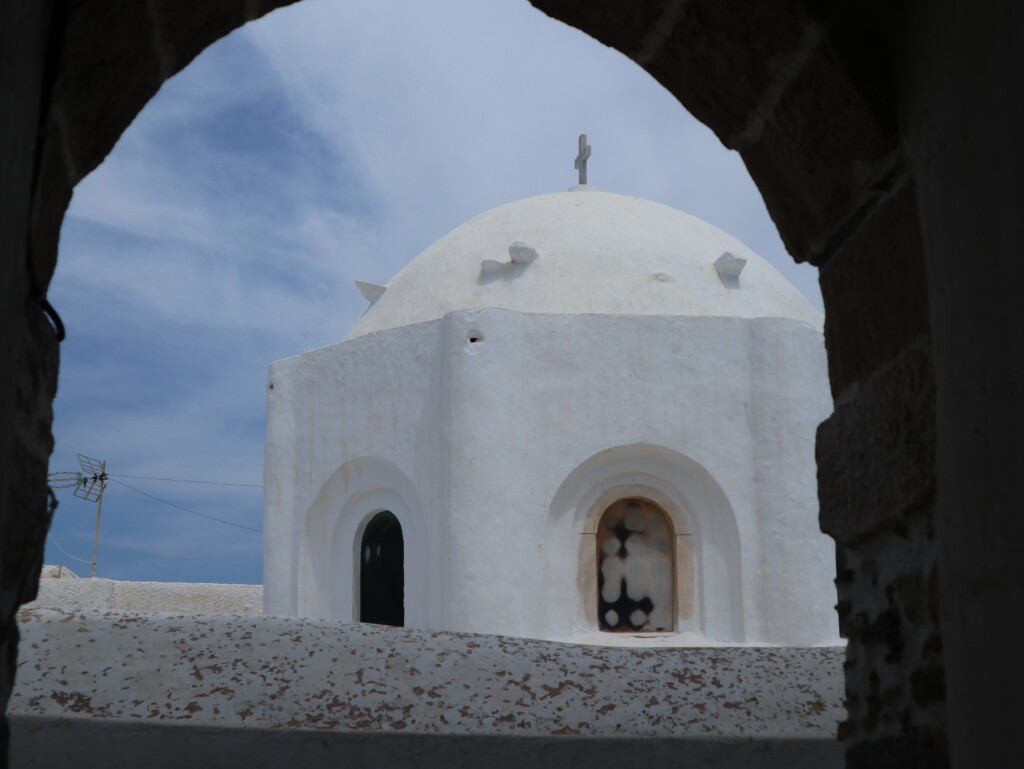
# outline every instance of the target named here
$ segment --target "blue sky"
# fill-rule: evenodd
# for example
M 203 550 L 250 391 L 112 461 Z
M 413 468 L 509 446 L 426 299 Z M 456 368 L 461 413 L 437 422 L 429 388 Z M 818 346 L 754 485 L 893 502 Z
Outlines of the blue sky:
M 777 266 L 821 309 L 815 270 L 792 264 L 738 155 L 728 152 L 657 83 L 626 57 L 534 10 L 525 0 L 391 0 L 306 0 L 245 26 L 209 49 L 164 86 L 124 134 L 109 158 L 77 187 L 62 232 L 59 266 L 49 296 L 67 324 L 54 424 L 56 443 L 50 471 L 77 470 L 76 452 L 107 460 L 109 474 L 261 484 L 266 368 L 273 361 L 339 341 L 366 306 L 352 280 L 383 283 L 425 247 L 473 215 L 518 198 L 565 189 L 573 183 L 577 134 L 587 132 L 593 149 L 589 180 L 604 190 L 643 197 L 688 211 L 733 234 Z M 261 535 L 191 515 L 112 482 L 104 499 L 98 575 L 118 579 L 261 583 Z M 121 479 L 115 479 L 178 505 L 256 529 L 262 526 L 261 489 Z M 90 559 L 96 508 L 62 490 L 45 559 L 87 576 L 89 566 L 63 554 Z

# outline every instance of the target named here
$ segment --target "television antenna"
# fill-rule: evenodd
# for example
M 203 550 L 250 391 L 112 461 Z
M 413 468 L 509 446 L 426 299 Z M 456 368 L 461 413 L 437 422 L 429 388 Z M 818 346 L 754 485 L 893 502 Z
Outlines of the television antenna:
M 108 480 L 105 460 L 98 460 L 77 453 L 78 460 L 81 472 L 59 472 L 50 474 L 47 479 L 54 488 L 69 488 L 74 487 L 73 495 L 87 502 L 95 502 L 97 506 L 97 513 L 95 537 L 90 572 L 90 576 L 95 578 L 103 496 Z

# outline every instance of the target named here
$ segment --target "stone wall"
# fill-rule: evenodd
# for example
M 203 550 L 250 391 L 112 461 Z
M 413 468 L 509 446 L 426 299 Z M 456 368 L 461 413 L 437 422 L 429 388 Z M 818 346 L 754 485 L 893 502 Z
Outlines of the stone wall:
M 903 519 L 899 527 L 875 534 L 847 552 L 847 567 L 838 579 L 840 609 L 849 635 L 846 665 L 846 702 L 848 714 L 840 730 L 842 739 L 851 745 L 847 766 L 880 769 L 912 766 L 933 767 L 946 764 L 945 682 L 939 621 L 937 553 L 933 505 Z
M 144 755 L 148 768 L 225 765 L 259 767 L 314 767 L 329 759 L 347 767 L 424 766 L 646 767 L 664 765 L 838 769 L 843 753 L 834 735 L 842 713 L 842 648 L 729 647 L 694 649 L 626 649 L 296 618 L 27 609 L 21 613 L 24 636 L 21 671 L 12 702 L 12 762 L 19 767 L 73 764 L 77 767 L 132 766 Z M 68 734 L 94 751 L 70 750 Z M 347 752 L 365 740 L 376 750 Z
M 848 638 L 847 681 L 848 718 L 840 735 L 850 747 L 847 764 L 851 769 L 946 765 L 945 704 L 937 571 L 938 545 L 935 535 L 935 386 L 927 300 L 923 285 L 924 259 L 920 235 L 905 225 L 916 209 L 915 186 L 909 182 L 887 201 L 821 270 L 821 284 L 828 308 L 825 327 L 836 412 L 819 427 L 817 453 L 821 526 L 842 546 L 844 567 L 837 579 L 840 616 Z M 929 681 L 925 691 L 916 682 Z

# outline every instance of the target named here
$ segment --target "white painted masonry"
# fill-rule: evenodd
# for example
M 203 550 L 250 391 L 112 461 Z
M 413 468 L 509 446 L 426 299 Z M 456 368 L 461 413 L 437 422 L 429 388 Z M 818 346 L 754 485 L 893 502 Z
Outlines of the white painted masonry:
M 376 511 L 394 511 L 405 532 L 407 626 L 610 645 L 825 644 L 837 641 L 832 542 L 818 531 L 813 445 L 816 425 L 832 411 L 819 316 L 775 270 L 739 242 L 698 219 L 648 201 L 593 191 L 546 195 L 510 204 L 475 218 L 427 249 L 390 282 L 343 343 L 273 364 L 270 371 L 265 476 L 265 605 L 268 613 L 353 620 L 357 615 L 358 545 L 361 528 Z M 638 634 L 598 633 L 594 534 L 602 510 L 625 495 L 657 501 L 673 522 L 679 558 L 690 560 L 692 571 L 679 570 L 675 633 Z M 746 262 L 741 275 L 720 275 L 715 263 L 726 252 Z M 527 247 L 537 255 L 516 261 Z

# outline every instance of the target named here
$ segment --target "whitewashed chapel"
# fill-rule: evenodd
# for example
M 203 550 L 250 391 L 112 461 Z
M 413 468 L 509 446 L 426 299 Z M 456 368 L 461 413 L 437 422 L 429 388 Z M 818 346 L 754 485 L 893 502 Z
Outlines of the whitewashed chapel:
M 384 286 L 359 284 L 370 305 L 342 343 L 275 363 L 270 369 L 265 474 L 265 608 L 268 613 L 610 645 L 821 644 L 836 641 L 833 546 L 818 529 L 813 447 L 816 425 L 831 412 L 820 316 L 776 270 L 737 240 L 699 219 L 651 201 L 603 192 L 585 182 L 589 146 L 581 136 L 579 184 L 564 192 L 520 200 L 479 215 L 430 246 Z
M 360 285 L 371 305 L 342 343 L 271 365 L 265 462 L 264 587 L 43 579 L 39 602 L 21 611 L 18 679 L 10 704 L 11 766 L 221 766 L 476 767 L 553 769 L 650 766 L 841 768 L 844 759 L 835 726 L 843 716 L 842 648 L 837 643 L 832 542 L 818 531 L 813 449 L 816 426 L 831 410 L 819 316 L 787 281 L 744 245 L 699 219 L 653 202 L 599 191 L 585 182 L 587 146 L 581 136 L 580 183 L 566 192 L 521 200 L 479 215 L 429 247 L 385 286 Z

